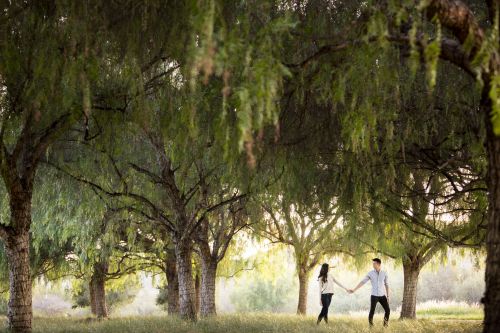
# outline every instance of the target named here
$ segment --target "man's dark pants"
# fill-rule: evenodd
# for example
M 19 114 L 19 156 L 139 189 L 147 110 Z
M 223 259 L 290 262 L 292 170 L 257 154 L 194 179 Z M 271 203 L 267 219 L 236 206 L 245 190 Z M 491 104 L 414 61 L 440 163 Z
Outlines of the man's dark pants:
M 380 303 L 384 309 L 385 312 L 384 317 L 384 325 L 386 326 L 388 323 L 390 314 L 390 310 L 387 298 L 386 296 L 376 296 L 372 295 L 371 298 L 371 303 L 369 315 L 369 324 L 373 326 L 373 318 L 377 302 L 381 302 Z

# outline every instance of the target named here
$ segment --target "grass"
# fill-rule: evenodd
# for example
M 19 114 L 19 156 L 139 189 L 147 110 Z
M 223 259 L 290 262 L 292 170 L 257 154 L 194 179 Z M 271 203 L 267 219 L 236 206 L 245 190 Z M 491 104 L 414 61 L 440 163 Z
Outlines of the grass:
M 420 303 L 417 307 L 417 314 L 418 318 L 437 319 L 450 319 L 473 320 L 482 320 L 484 316 L 483 308 L 478 304 L 472 305 L 462 302 L 447 302 L 427 301 L 429 302 Z
M 440 332 L 455 333 L 470 333 L 481 332 L 481 321 L 475 320 L 432 320 L 428 319 L 412 320 L 392 320 L 388 329 L 383 329 L 381 314 L 376 317 L 374 329 L 369 330 L 366 319 L 347 316 L 331 316 L 329 325 L 322 324 L 317 327 L 314 317 L 300 317 L 293 315 L 263 314 L 236 314 L 232 315 L 222 315 L 212 318 L 200 320 L 196 323 L 185 322 L 177 318 L 167 317 L 134 317 L 114 318 L 109 320 L 99 321 L 88 319 L 60 318 L 34 318 L 34 333 L 155 333 L 269 333 L 319 333 L 324 332 L 359 333 L 365 332 L 376 333 L 436 333 Z M 0 332 L 8 332 L 4 327 Z

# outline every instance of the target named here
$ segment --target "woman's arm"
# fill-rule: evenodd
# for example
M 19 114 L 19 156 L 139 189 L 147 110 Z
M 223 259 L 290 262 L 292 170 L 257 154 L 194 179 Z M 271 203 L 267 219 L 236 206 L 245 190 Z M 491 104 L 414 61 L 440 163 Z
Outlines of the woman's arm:
M 344 286 L 338 281 L 333 277 L 332 278 L 334 283 L 335 283 L 342 288 L 347 291 L 348 289 Z
M 321 280 L 321 277 L 319 280 L 319 298 L 320 306 L 322 306 L 322 298 L 321 300 L 323 284 Z

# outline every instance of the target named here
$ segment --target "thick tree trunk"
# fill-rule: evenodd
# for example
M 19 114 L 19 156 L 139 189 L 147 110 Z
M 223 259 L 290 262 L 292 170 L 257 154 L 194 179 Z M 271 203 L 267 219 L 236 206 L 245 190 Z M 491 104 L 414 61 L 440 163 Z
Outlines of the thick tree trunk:
M 403 298 L 401 311 L 400 318 L 416 319 L 416 311 L 417 289 L 419 274 L 421 269 L 421 265 L 417 261 L 407 260 L 403 260 L 404 283 L 403 290 Z
M 30 267 L 29 240 L 29 233 L 26 229 L 17 233 L 10 235 L 5 241 L 5 249 L 8 263 L 9 275 L 10 291 L 8 306 L 8 324 L 12 332 L 21 333 L 31 332 L 32 318 L 32 285 Z
M 485 87 L 485 91 L 483 94 L 482 106 L 485 117 L 487 132 L 487 144 L 488 162 L 489 166 L 488 171 L 488 188 L 489 202 L 488 221 L 486 247 L 487 245 L 486 273 L 485 271 L 486 288 L 483 300 L 485 316 L 484 321 L 484 333 L 491 333 L 498 332 L 500 325 L 500 225 L 500 137 L 495 136 L 493 132 L 490 116 L 491 108 L 491 102 L 487 95 L 490 87 Z
M 200 312 L 201 316 L 205 316 L 204 317 L 216 315 L 215 294 L 216 286 L 217 260 L 210 257 L 208 258 L 202 258 L 201 263 L 201 291 Z
M 304 268 L 299 268 L 298 272 L 299 284 L 299 294 L 297 310 L 297 314 L 300 315 L 306 315 L 307 311 L 307 300 L 308 294 L 309 276 L 309 272 Z
M 93 275 L 91 279 L 91 286 L 93 291 L 95 302 L 95 315 L 100 319 L 108 317 L 108 310 L 106 302 L 106 296 L 105 287 L 106 275 L 108 271 L 108 263 L 104 262 L 99 262 L 94 264 L 94 270 Z
M 175 259 L 175 252 L 172 250 L 167 250 L 166 265 L 165 269 L 167 282 L 167 306 L 169 315 L 175 315 L 179 314 L 179 283 Z
M 187 319 L 195 321 L 197 318 L 195 304 L 195 288 L 192 273 L 192 250 L 190 244 L 186 244 L 183 242 L 176 242 L 175 246 L 176 264 L 178 276 L 179 288 L 179 311 L 181 318 Z
M 12 332 L 31 332 L 32 318 L 32 286 L 30 266 L 30 258 L 29 241 L 30 243 L 29 229 L 31 222 L 31 191 L 25 191 L 18 182 L 10 190 L 10 202 L 11 222 L 9 228 L 2 232 L 9 271 L 9 282 L 8 325 Z

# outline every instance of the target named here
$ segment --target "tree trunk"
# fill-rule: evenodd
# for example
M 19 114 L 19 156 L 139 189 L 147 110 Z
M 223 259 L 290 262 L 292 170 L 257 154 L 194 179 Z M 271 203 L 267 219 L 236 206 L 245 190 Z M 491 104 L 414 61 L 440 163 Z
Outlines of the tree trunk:
M 217 260 L 210 257 L 204 259 L 202 255 L 201 266 L 202 269 L 201 274 L 201 291 L 200 312 L 201 316 L 205 316 L 204 317 L 216 315 L 215 295 L 216 285 Z
M 417 288 L 419 275 L 421 268 L 421 266 L 417 260 L 403 260 L 404 283 L 403 290 L 403 297 L 400 318 L 416 319 L 416 310 Z
M 306 268 L 302 267 L 298 269 L 299 287 L 299 294 L 297 310 L 297 314 L 300 315 L 306 315 L 307 311 L 307 303 L 308 291 L 309 277 L 309 273 Z
M 200 280 L 198 272 L 196 272 L 195 277 L 194 283 L 195 287 L 195 310 L 196 314 L 199 314 L 200 310 Z
M 11 235 L 5 241 L 5 249 L 8 263 L 9 275 L 10 291 L 8 306 L 8 324 L 12 332 L 21 333 L 31 332 L 32 318 L 32 287 L 30 267 L 29 240 L 29 233 L 26 229 L 22 231 Z
M 181 318 L 196 321 L 197 318 L 195 304 L 195 288 L 192 273 L 192 252 L 191 245 L 181 241 L 175 243 L 176 266 L 178 275 L 179 289 L 179 311 Z
M 12 332 L 21 333 L 31 332 L 32 318 L 32 286 L 30 264 L 30 254 L 29 243 L 30 241 L 29 230 L 31 222 L 31 190 L 25 191 L 18 183 L 10 189 L 10 202 L 11 222 L 7 231 L 2 232 L 9 271 L 9 290 L 8 315 L 8 325 Z
M 96 303 L 94 290 L 92 277 L 89 282 L 89 300 L 91 312 L 94 315 L 96 315 Z
M 490 86 L 486 86 L 483 93 L 482 106 L 485 117 L 487 133 L 486 145 L 488 156 L 488 176 L 487 180 L 489 201 L 487 235 L 486 245 L 487 249 L 486 270 L 485 274 L 486 288 L 483 299 L 485 316 L 484 321 L 484 333 L 490 333 L 497 332 L 500 327 L 500 227 L 500 138 L 494 134 L 490 117 L 491 109 L 491 101 L 487 95 Z
M 167 303 L 168 311 L 169 315 L 175 315 L 179 314 L 179 285 L 177 272 L 175 258 L 175 254 L 173 250 L 167 250 L 166 265 L 165 269 L 167 282 Z
M 93 275 L 91 279 L 91 288 L 92 286 L 95 302 L 95 315 L 100 319 L 108 317 L 108 310 L 106 302 L 106 296 L 105 287 L 106 275 L 108 271 L 108 262 L 98 262 L 94 264 L 94 270 Z

